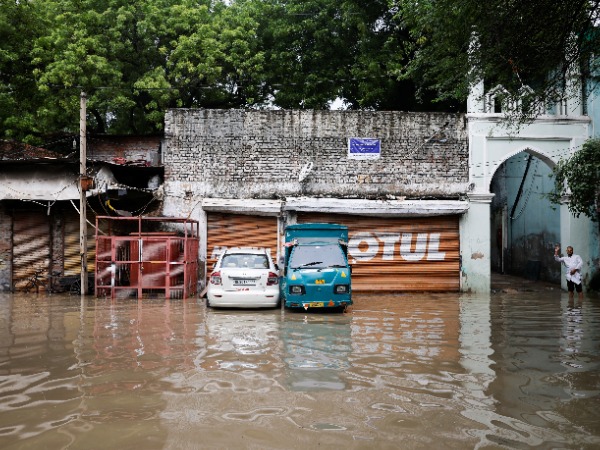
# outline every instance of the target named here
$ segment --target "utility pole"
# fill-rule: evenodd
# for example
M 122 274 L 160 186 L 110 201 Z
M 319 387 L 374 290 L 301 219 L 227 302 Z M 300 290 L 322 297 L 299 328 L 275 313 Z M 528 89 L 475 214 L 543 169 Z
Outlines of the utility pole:
M 87 210 L 86 191 L 84 188 L 83 183 L 87 175 L 86 170 L 86 93 L 82 91 L 80 98 L 80 177 L 79 181 L 80 197 L 80 245 L 81 267 L 81 296 L 87 295 L 88 287 L 87 256 Z

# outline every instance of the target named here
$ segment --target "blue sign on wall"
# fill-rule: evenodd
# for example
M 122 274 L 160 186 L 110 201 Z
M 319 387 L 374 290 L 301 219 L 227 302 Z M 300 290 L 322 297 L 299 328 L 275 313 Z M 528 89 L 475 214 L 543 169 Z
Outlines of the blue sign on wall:
M 380 140 L 373 138 L 349 138 L 348 143 L 348 155 L 349 159 L 376 159 L 380 157 L 381 149 Z

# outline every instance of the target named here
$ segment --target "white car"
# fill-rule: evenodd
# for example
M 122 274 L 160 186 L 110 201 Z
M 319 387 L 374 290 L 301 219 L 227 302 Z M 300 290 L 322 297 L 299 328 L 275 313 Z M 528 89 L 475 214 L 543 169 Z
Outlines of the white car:
M 217 261 L 209 278 L 207 293 L 207 306 L 214 307 L 253 308 L 279 307 L 279 282 L 278 269 L 269 254 L 264 248 L 239 248 L 230 248 L 223 252 Z

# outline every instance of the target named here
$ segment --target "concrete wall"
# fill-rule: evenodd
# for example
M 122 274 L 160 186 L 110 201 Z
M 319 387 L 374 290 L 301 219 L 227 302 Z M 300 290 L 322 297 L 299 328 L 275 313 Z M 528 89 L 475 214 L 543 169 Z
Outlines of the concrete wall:
M 423 202 L 427 199 L 469 200 L 468 210 L 460 219 L 461 249 L 461 290 L 475 292 L 488 292 L 490 287 L 492 202 L 494 194 L 491 190 L 492 179 L 499 167 L 512 157 L 527 152 L 539 159 L 547 172 L 559 158 L 568 156 L 588 138 L 591 120 L 584 116 L 545 116 L 517 130 L 503 129 L 502 115 L 476 112 L 468 114 L 468 128 L 465 116 L 439 113 L 370 112 L 360 111 L 258 111 L 222 110 L 171 110 L 166 115 L 163 159 L 165 174 L 163 215 L 189 217 L 200 220 L 201 228 L 207 219 L 203 205 L 210 197 L 220 204 L 232 199 L 252 205 L 244 211 L 249 214 L 271 214 L 271 210 L 259 207 L 266 200 L 280 200 L 284 203 L 293 196 L 315 202 L 318 198 L 361 199 L 366 201 Z M 348 141 L 350 137 L 381 139 L 381 158 L 373 160 L 355 160 L 348 157 Z M 523 256 L 531 242 L 529 228 L 542 229 L 548 205 L 540 201 L 531 223 L 524 224 L 518 232 L 523 238 Z M 579 225 L 572 218 L 566 223 L 561 209 L 560 242 L 573 238 L 565 231 Z M 537 254 L 544 255 L 549 242 L 555 239 L 554 218 L 547 236 L 536 248 Z M 589 262 L 590 253 L 582 249 L 582 257 Z M 589 245 L 590 231 L 587 226 L 585 241 Z M 547 187 L 543 184 L 537 191 L 543 191 Z
M 600 89 L 595 82 L 590 82 L 588 88 L 590 91 L 588 94 L 586 107 L 588 116 L 592 119 L 592 128 L 591 137 L 596 138 L 600 138 Z
M 170 110 L 165 120 L 165 148 L 163 158 L 165 168 L 166 192 L 173 197 L 263 198 L 268 199 L 302 195 L 376 199 L 406 197 L 456 198 L 466 190 L 468 175 L 467 135 L 463 116 L 450 114 L 386 112 L 191 110 Z M 348 141 L 349 137 L 376 138 L 381 140 L 381 158 L 365 161 L 348 159 Z
M 588 231 L 592 245 L 590 245 L 590 256 L 591 262 L 590 267 L 590 271 L 596 274 L 596 278 L 594 281 L 594 288 L 600 291 L 600 229 L 598 225 L 591 224 Z M 594 83 L 592 92 L 588 95 L 587 110 L 588 114 L 592 119 L 592 129 L 591 136 L 594 138 L 600 138 L 600 87 L 595 83 Z

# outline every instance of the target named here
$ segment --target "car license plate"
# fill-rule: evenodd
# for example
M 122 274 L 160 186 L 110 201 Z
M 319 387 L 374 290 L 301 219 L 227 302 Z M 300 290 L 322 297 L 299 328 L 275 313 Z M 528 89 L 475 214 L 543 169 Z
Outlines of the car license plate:
M 249 286 L 254 286 L 255 284 L 255 280 L 251 279 L 237 279 L 232 281 L 235 286 L 242 286 L 240 285 Z
M 324 303 L 322 302 L 311 302 L 310 304 L 309 302 L 309 307 L 313 308 L 318 307 L 324 307 Z

